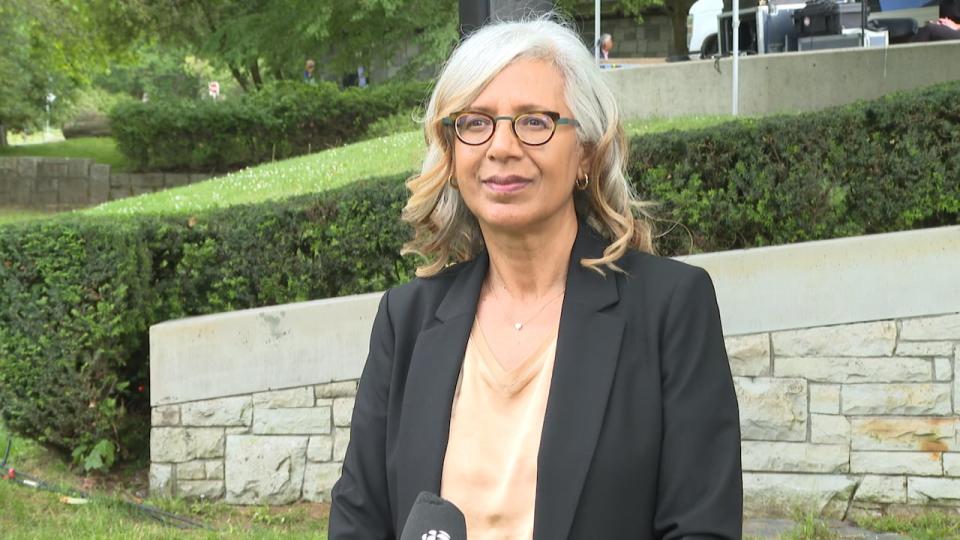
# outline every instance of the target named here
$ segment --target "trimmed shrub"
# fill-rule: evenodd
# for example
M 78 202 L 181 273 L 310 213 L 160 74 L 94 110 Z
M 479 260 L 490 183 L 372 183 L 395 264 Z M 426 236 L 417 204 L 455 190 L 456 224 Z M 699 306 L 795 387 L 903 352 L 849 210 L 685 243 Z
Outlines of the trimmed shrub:
M 402 176 L 366 181 L 327 193 L 189 215 L 98 218 L 67 216 L 0 227 L 0 411 L 9 428 L 70 452 L 88 468 L 105 468 L 114 455 L 123 459 L 142 455 L 148 435 L 147 330 L 150 324 L 182 317 L 379 290 L 411 279 L 414 261 L 397 254 L 409 231 L 397 218 L 407 196 Z M 694 132 L 649 135 L 633 139 L 633 176 L 642 195 L 663 201 L 661 254 L 674 255 L 954 224 L 960 219 L 960 82 L 820 113 L 733 123 Z
M 264 162 L 308 153 L 359 140 L 377 120 L 419 105 L 427 95 L 428 85 L 419 82 L 393 83 L 365 88 L 338 89 L 335 84 L 327 82 L 309 85 L 298 82 L 285 82 L 266 87 L 255 93 L 224 101 L 203 100 L 153 101 L 147 103 L 129 102 L 119 104 L 111 112 L 110 119 L 118 149 L 141 170 L 225 171 Z
M 661 251 L 666 254 L 716 251 L 953 224 L 957 224 L 960 211 L 960 83 L 948 83 L 909 93 L 898 93 L 876 100 L 818 112 L 728 123 L 703 130 L 638 137 L 632 140 L 630 173 L 641 196 L 661 202 Z

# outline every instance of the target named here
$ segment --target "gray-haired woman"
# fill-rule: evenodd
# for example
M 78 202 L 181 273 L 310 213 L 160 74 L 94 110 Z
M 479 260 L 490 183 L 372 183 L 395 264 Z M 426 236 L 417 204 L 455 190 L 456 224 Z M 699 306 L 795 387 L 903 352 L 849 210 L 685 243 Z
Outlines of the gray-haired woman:
M 403 215 L 415 233 L 405 250 L 424 256 L 418 279 L 384 294 L 374 325 L 367 362 L 361 378 L 342 475 L 332 491 L 329 539 L 396 539 L 419 492 L 428 490 L 456 503 L 466 516 L 469 539 L 740 538 L 742 503 L 738 410 L 712 283 L 705 271 L 653 255 L 649 222 L 625 175 L 627 146 L 615 99 L 585 46 L 569 27 L 544 19 L 488 25 L 465 40 L 452 55 L 439 78 L 426 111 L 425 131 L 428 147 L 421 172 L 407 181 L 411 194 Z

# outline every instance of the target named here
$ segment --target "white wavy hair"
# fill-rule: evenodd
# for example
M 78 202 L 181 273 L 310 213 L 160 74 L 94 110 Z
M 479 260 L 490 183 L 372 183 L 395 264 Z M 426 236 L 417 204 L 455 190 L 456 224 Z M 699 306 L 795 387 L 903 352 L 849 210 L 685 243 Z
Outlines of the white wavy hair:
M 404 253 L 417 253 L 427 260 L 416 272 L 421 276 L 434 275 L 449 264 L 472 259 L 484 246 L 478 224 L 450 180 L 454 174 L 454 136 L 441 119 L 468 107 L 496 75 L 509 65 L 521 59 L 546 60 L 556 67 L 564 83 L 564 95 L 568 106 L 580 124 L 576 131 L 578 140 L 588 158 L 589 185 L 585 191 L 575 191 L 578 213 L 611 241 L 600 259 L 584 259 L 581 263 L 602 273 L 602 265 L 617 271 L 616 262 L 630 247 L 652 253 L 652 231 L 646 210 L 649 204 L 638 200 L 625 174 L 628 146 L 622 127 L 618 103 L 590 52 L 570 26 L 551 13 L 534 19 L 488 24 L 469 36 L 454 50 L 440 74 L 425 111 L 424 132 L 427 148 L 421 171 L 406 182 L 411 194 L 403 211 L 403 219 L 413 227 L 415 237 L 404 246 Z

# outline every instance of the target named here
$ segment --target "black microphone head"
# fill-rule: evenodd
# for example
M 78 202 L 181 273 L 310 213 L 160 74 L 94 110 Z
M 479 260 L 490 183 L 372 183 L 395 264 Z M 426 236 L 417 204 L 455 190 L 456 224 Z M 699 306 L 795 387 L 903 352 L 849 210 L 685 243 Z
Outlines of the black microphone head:
M 428 492 L 421 492 L 415 501 L 401 535 L 400 540 L 466 540 L 466 527 L 464 515 L 454 504 Z

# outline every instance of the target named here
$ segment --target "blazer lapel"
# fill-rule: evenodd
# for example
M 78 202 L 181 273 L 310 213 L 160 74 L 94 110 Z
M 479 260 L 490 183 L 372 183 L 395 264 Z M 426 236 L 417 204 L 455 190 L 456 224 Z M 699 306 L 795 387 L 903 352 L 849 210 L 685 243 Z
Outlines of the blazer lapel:
M 423 490 L 439 495 L 442 469 L 448 438 L 452 403 L 469 335 L 475 316 L 479 292 L 488 267 L 488 257 L 484 251 L 459 273 L 435 313 L 437 322 L 419 334 L 412 354 L 404 392 L 397 447 L 397 505 L 398 533 L 402 528 L 418 494 Z
M 619 301 L 615 274 L 607 269 L 605 277 L 580 265 L 581 258 L 600 258 L 606 242 L 594 233 L 585 223 L 581 222 L 569 265 L 566 294 L 562 309 L 554 369 L 539 449 L 534 528 L 534 540 L 567 539 L 598 439 L 617 363 L 624 326 L 623 319 L 599 311 Z

